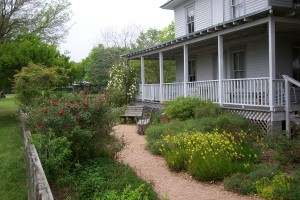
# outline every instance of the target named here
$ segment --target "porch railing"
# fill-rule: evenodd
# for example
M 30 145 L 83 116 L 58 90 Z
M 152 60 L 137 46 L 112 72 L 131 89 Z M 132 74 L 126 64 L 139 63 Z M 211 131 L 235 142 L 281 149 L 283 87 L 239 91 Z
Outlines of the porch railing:
M 222 81 L 223 101 L 224 104 L 233 104 L 263 106 L 268 106 L 269 104 L 269 78 L 249 78 L 245 79 L 227 79 Z
M 226 79 L 222 81 L 222 90 L 223 104 L 257 106 L 266 107 L 270 105 L 269 100 L 269 77 L 264 77 L 262 78 L 232 79 Z M 160 84 L 144 84 L 144 100 L 155 101 L 164 101 L 173 100 L 180 97 L 184 96 L 184 83 L 181 82 L 177 83 L 164 83 L 162 86 L 162 97 L 160 97 Z M 198 97 L 205 100 L 209 99 L 216 103 L 220 102 L 219 101 L 219 80 L 210 80 L 206 81 L 201 81 L 191 82 L 187 83 L 187 96 Z M 281 106 L 285 105 L 284 80 L 274 80 L 273 84 L 275 92 L 274 95 L 274 106 Z M 141 94 L 141 84 L 139 90 L 139 94 Z M 137 97 L 141 99 L 141 96 Z

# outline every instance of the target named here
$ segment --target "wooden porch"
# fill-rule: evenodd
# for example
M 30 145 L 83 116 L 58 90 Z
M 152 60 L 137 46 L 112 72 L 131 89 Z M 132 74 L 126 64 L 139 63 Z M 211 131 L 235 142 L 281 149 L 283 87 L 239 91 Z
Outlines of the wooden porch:
M 223 79 L 219 85 L 219 80 L 213 80 L 189 82 L 187 84 L 186 96 L 184 90 L 184 82 L 174 83 L 163 83 L 161 88 L 159 84 L 149 84 L 139 85 L 139 89 L 137 97 L 138 100 L 147 101 L 160 102 L 174 100 L 179 97 L 198 97 L 204 100 L 210 100 L 215 103 L 218 103 L 223 106 L 244 106 L 260 108 L 264 110 L 270 108 L 270 101 L 273 101 L 274 107 L 280 107 L 284 108 L 285 104 L 285 84 L 283 79 L 279 80 L 273 80 L 274 93 L 274 97 L 270 98 L 269 85 L 271 80 L 267 77 L 260 78 L 232 79 Z M 291 88 L 291 103 L 297 103 L 297 99 L 294 88 Z M 221 84 L 221 90 L 219 89 Z

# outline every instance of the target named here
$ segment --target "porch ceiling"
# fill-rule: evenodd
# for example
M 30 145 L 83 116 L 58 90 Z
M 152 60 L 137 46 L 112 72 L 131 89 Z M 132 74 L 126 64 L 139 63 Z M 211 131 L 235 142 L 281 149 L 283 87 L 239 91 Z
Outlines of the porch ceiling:
M 271 7 L 256 13 L 226 22 L 207 28 L 207 29 L 195 32 L 158 45 L 135 52 L 130 53 L 122 56 L 132 60 L 139 60 L 142 55 L 145 60 L 154 60 L 159 59 L 159 52 L 163 52 L 163 56 L 165 60 L 173 60 L 178 55 L 182 55 L 183 51 L 183 46 L 186 44 L 189 48 L 189 53 L 204 47 L 213 46 L 217 46 L 217 39 L 219 34 L 223 35 L 224 44 L 243 38 L 247 38 L 259 35 L 268 35 L 268 17 L 271 13 L 275 16 L 276 24 L 276 34 L 283 34 L 289 37 L 299 37 L 300 33 L 300 11 Z

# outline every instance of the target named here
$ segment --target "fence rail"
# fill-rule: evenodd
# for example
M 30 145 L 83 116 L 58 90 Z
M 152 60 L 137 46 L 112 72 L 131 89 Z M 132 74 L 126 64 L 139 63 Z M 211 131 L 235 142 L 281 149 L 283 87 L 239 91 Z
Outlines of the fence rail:
M 41 163 L 38 154 L 34 145 L 29 142 L 29 139 L 31 135 L 31 131 L 27 130 L 23 122 L 22 124 L 23 132 L 23 137 L 25 148 L 27 161 L 28 171 L 27 169 L 28 177 L 28 199 L 33 200 L 54 200 L 52 193 L 45 174 Z M 25 116 L 24 115 L 21 111 L 21 116 Z

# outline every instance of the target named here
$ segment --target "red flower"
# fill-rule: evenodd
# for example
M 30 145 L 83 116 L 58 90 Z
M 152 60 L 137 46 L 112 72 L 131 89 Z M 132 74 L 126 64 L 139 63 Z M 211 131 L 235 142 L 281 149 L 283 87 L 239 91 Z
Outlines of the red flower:
M 79 116 L 78 112 L 75 116 L 77 119 Z
M 53 106 L 57 106 L 59 104 L 55 101 L 53 101 Z
M 50 110 L 46 109 L 45 108 L 44 113 L 48 113 L 48 111 Z
M 68 106 L 66 107 L 70 108 L 74 106 L 73 104 L 68 104 Z
M 45 123 L 44 122 L 40 122 L 40 126 L 43 127 L 45 126 Z
M 72 103 L 72 100 L 69 100 L 70 103 Z
M 80 106 L 78 105 L 75 106 L 77 107 L 75 108 L 80 109 Z
M 85 109 L 86 108 L 90 105 L 86 103 L 84 105 Z
M 61 117 L 64 112 L 64 110 L 60 110 L 59 113 L 59 117 L 60 115 Z
M 68 129 L 72 128 L 68 125 L 65 127 Z
M 82 93 L 86 95 L 87 93 L 88 95 L 88 90 L 87 92 L 86 90 Z
M 101 95 L 101 97 L 104 101 L 107 97 L 106 95 Z

